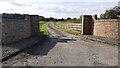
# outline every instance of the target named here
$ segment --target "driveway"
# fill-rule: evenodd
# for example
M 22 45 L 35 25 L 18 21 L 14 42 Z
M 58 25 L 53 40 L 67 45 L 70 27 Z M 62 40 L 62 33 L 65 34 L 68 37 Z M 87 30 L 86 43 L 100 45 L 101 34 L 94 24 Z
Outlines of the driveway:
M 118 46 L 112 46 L 108 44 L 101 43 L 96 41 L 86 40 L 81 39 L 81 37 L 79 36 L 74 35 L 66 34 L 63 32 L 51 26 L 48 26 L 47 24 L 47 29 L 49 30 L 50 36 L 46 39 L 42 45 L 40 43 L 32 52 L 34 53 L 30 55 L 32 56 L 27 58 L 23 60 L 22 59 L 19 61 L 13 64 L 12 66 L 113 66 L 118 65 Z

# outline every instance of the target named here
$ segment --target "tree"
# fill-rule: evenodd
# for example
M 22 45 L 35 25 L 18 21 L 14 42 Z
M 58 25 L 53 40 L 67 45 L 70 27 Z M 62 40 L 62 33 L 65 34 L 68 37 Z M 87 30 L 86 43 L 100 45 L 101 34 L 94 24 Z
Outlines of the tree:
M 115 7 L 105 11 L 105 13 L 100 15 L 100 18 L 103 19 L 120 19 L 120 7 L 118 6 Z
M 45 21 L 45 17 L 41 16 L 39 16 L 39 20 L 41 21 Z
M 62 18 L 61 21 L 64 21 L 66 19 Z
M 69 17 L 65 20 L 71 20 L 71 18 Z

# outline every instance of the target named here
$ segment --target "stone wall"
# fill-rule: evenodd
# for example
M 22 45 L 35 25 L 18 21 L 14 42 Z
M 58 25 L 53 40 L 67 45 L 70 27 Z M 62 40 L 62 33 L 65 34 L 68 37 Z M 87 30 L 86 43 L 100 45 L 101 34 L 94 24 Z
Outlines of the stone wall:
M 24 15 L 17 14 L 19 15 L 15 14 L 2 14 L 2 29 L 1 27 L 2 31 L 2 44 L 7 44 L 15 42 L 23 39 L 28 38 L 32 36 L 37 34 L 39 31 L 38 32 L 39 25 L 35 23 L 39 23 L 39 19 L 37 21 L 35 16 L 32 17 L 31 16 L 26 14 Z M 39 16 L 37 17 L 39 18 Z M 34 18 L 35 17 L 35 20 Z M 32 24 L 34 25 L 31 25 Z
M 119 34 L 120 27 L 119 29 L 120 23 L 120 19 L 97 19 L 97 15 L 91 16 L 93 17 L 85 15 L 84 14 L 83 19 L 82 24 L 83 22 L 82 27 L 82 33 L 83 35 L 87 34 L 88 35 L 92 35 L 106 37 L 111 38 L 118 39 L 119 36 L 118 36 L 120 33 Z
M 106 37 L 119 39 L 118 38 L 118 36 L 120 28 L 118 28 L 120 25 L 120 19 L 102 19 L 100 20 L 95 20 L 94 23 L 94 35 Z
M 28 15 L 28 18 L 20 19 L 16 19 L 2 18 L 2 43 L 5 44 L 15 42 L 20 40 L 26 38 L 30 37 L 31 33 L 30 35 L 31 31 L 30 33 L 31 29 L 30 31 L 30 19 Z

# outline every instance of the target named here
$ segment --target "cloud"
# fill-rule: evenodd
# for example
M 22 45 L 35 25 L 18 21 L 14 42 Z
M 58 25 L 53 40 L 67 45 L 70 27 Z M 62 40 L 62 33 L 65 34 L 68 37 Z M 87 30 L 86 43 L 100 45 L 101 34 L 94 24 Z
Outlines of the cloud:
M 46 8 L 42 7 L 38 7 L 34 9 L 38 10 L 44 10 Z
M 118 3 L 118 6 L 120 6 L 120 0 Z
M 120 0 L 64 0 L 66 1 L 70 2 L 68 1 L 73 2 L 118 2 Z
M 13 11 L 15 9 L 6 9 L 8 10 L 4 10 L 7 11 Z
M 70 2 L 74 3 L 72 2 L 118 2 L 120 0 L 30 0 L 32 3 L 38 3 L 38 4 L 42 3 L 40 4 L 45 3 L 54 3 L 52 2 L 57 3 Z M 28 0 L 26 0 L 28 1 L 30 1 Z
M 10 3 L 16 6 L 26 6 L 26 4 L 23 4 L 15 2 L 12 2 Z
M 89 6 L 93 5 L 93 3 L 87 2 L 82 4 L 85 6 Z
M 89 3 L 85 2 L 81 2 L 75 3 L 77 2 L 69 3 L 71 2 L 66 2 L 64 3 L 54 3 L 40 4 L 35 4 L 37 5 L 32 7 L 32 8 L 36 7 L 37 11 L 40 15 L 42 15 L 46 17 L 46 16 L 49 17 L 47 16 L 52 16 L 60 18 L 60 17 L 63 18 L 61 17 L 67 18 L 68 16 L 72 18 L 74 17 L 78 17 L 82 14 L 90 14 L 88 15 L 93 14 L 91 15 L 96 14 L 100 14 L 106 9 L 110 7 L 115 5 L 115 3 L 108 3 L 110 2 L 100 3 L 93 2 Z
M 0 2 L 14 2 L 14 0 L 0 0 Z
M 70 0 L 73 2 L 59 2 L 53 3 L 55 2 L 50 3 L 46 2 L 48 3 L 38 3 L 40 2 L 39 0 L 35 0 L 35 1 L 33 0 L 31 1 L 25 0 L 18 0 L 14 1 L 14 0 L 7 2 L 8 0 L 5 0 L 6 2 L 0 2 L 0 5 L 4 7 L 0 7 L 1 11 L 0 9 L 0 12 L 10 12 L 8 13 L 12 12 L 19 13 L 32 14 L 36 14 L 41 15 L 47 17 L 51 17 L 49 16 L 60 18 L 60 17 L 63 18 L 61 17 L 67 18 L 68 16 L 72 18 L 73 17 L 78 17 L 82 14 L 100 14 L 106 9 L 114 6 L 118 4 L 117 2 L 75 2 L 75 0 Z M 33 3 L 32 1 L 34 1 Z M 7 7 L 6 5 L 7 3 Z
M 26 6 L 31 7 L 33 5 L 21 3 L 14 1 L 13 1 L 9 3 L 13 4 L 11 5 L 22 7 L 22 6 Z
M 76 14 L 80 12 L 81 11 L 75 8 L 67 8 L 63 7 L 65 8 L 56 7 L 56 8 L 51 9 L 56 13 L 69 14 Z
M 49 5 L 43 6 L 41 5 L 35 9 L 45 12 L 49 12 L 50 13 L 51 12 L 57 14 L 76 14 L 80 12 L 80 9 L 76 9 L 76 7 L 72 8 L 70 7 L 62 6 L 62 4 L 60 5 L 54 4 Z

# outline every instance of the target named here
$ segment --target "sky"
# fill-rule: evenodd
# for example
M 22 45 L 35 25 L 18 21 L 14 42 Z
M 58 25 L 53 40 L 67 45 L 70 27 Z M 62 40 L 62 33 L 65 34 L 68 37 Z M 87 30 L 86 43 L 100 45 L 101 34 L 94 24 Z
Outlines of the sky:
M 99 16 L 100 14 L 105 12 L 105 10 L 109 9 L 118 5 L 119 0 L 0 0 L 0 13 L 13 13 L 28 14 L 40 15 L 41 16 L 47 17 L 62 18 L 69 18 L 67 17 L 76 18 L 74 17 L 79 18 L 80 16 L 81 15 L 92 15 L 97 14 Z

